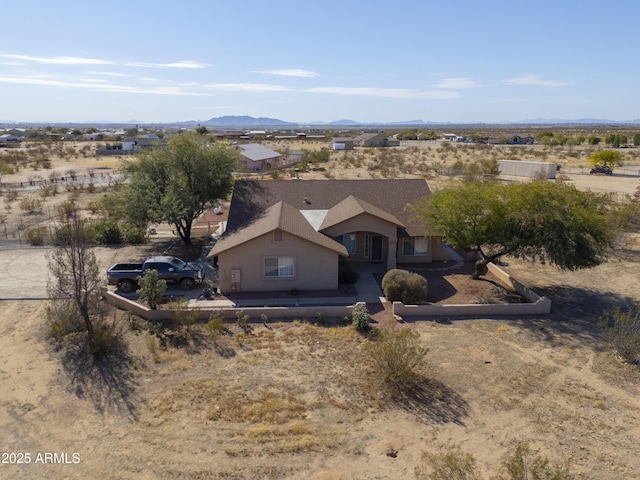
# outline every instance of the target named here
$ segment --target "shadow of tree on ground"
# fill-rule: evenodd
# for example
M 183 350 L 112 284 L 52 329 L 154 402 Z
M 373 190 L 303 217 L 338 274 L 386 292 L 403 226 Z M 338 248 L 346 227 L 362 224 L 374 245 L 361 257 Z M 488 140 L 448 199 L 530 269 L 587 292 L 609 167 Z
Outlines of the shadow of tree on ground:
M 126 345 L 120 337 L 107 351 L 94 354 L 90 353 L 87 334 L 69 336 L 65 351 L 62 360 L 64 370 L 70 375 L 72 388 L 78 398 L 90 400 L 98 411 L 102 413 L 114 411 L 125 414 L 137 420 L 135 391 L 138 386 L 133 373 L 136 361 L 129 353 Z
M 463 419 L 469 416 L 469 405 L 463 397 L 440 381 L 428 377 L 420 376 L 411 386 L 396 392 L 390 405 L 411 414 L 424 423 L 435 423 L 439 424 L 452 423 L 459 425 L 465 425 Z

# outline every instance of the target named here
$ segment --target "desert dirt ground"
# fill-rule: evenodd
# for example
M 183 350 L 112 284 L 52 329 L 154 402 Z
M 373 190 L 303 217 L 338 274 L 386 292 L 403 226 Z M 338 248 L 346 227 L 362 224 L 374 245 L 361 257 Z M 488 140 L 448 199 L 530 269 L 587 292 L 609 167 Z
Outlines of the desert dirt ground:
M 145 324 L 118 313 L 127 350 L 110 363 L 91 359 L 76 350 L 58 349 L 47 337 L 45 300 L 0 300 L 0 424 L 2 453 L 30 454 L 31 464 L 0 463 L 0 478 L 87 478 L 354 479 L 410 479 L 423 451 L 435 451 L 439 443 L 452 442 L 474 455 L 483 474 L 493 474 L 521 440 L 557 465 L 569 460 L 572 471 L 594 479 L 638 479 L 640 470 L 640 371 L 623 363 L 603 344 L 596 320 L 606 310 L 639 302 L 640 256 L 636 242 L 629 242 L 614 252 L 608 263 L 586 271 L 564 272 L 551 267 L 506 258 L 504 268 L 554 304 L 551 315 L 539 317 L 424 319 L 395 326 L 415 330 L 429 351 L 415 392 L 394 402 L 381 393 L 365 353 L 366 340 L 347 327 L 300 322 L 254 322 L 249 333 L 230 323 L 227 334 L 213 341 L 203 326 L 195 326 L 185 338 L 160 339 L 150 334 Z M 631 176 L 598 177 L 568 172 L 569 182 L 594 182 L 589 188 L 633 193 L 639 181 Z M 104 250 L 100 258 L 107 263 L 143 253 L 130 247 Z M 38 453 L 67 454 L 67 464 L 35 463 Z M 22 251 L 13 244 L 0 252 L 3 260 L 17 258 Z M 342 176 L 336 165 L 332 175 Z

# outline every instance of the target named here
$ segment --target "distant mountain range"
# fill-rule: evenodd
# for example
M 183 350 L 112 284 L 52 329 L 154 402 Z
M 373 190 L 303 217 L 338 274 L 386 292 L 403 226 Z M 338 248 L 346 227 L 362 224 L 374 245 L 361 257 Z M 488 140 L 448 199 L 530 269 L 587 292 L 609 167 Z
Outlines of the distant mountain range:
M 587 118 L 574 120 L 560 119 L 547 119 L 541 118 L 516 121 L 508 121 L 492 123 L 480 122 L 426 122 L 422 120 L 413 120 L 393 122 L 361 122 L 349 119 L 344 119 L 328 122 L 317 121 L 305 123 L 297 122 L 289 122 L 278 119 L 266 117 L 236 116 L 222 116 L 203 121 L 180 122 L 180 124 L 199 125 L 223 127 L 274 127 L 319 126 L 331 127 L 384 126 L 394 127 L 405 126 L 412 126 L 479 125 L 603 125 L 640 125 L 640 119 L 621 121 L 615 121 L 604 119 Z
M 317 121 L 311 122 L 289 122 L 278 119 L 266 117 L 238 116 L 221 116 L 199 121 L 195 120 L 159 123 L 134 120 L 123 122 L 99 122 L 95 124 L 124 126 L 131 125 L 194 127 L 200 125 L 211 127 L 233 128 L 237 129 L 246 128 L 258 128 L 279 127 L 283 128 L 306 127 L 424 127 L 430 128 L 448 126 L 468 127 L 479 126 L 563 125 L 567 126 L 574 125 L 640 125 L 640 119 L 618 121 L 603 119 L 587 118 L 571 120 L 563 119 L 552 119 L 540 118 L 515 121 L 507 121 L 491 123 L 487 122 L 437 122 L 418 120 L 412 120 L 393 122 L 361 122 L 348 119 L 344 119 L 328 122 Z M 0 120 L 0 126 L 33 125 L 41 126 L 52 125 L 68 126 L 73 125 L 91 125 L 87 122 L 24 122 L 4 121 Z

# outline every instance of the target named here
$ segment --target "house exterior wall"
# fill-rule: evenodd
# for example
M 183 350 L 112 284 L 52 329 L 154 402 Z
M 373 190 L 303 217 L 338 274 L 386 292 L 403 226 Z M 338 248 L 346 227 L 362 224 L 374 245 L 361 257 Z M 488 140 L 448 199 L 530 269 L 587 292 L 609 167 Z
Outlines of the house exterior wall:
M 338 224 L 322 230 L 322 232 L 340 242 L 342 234 L 355 233 L 359 234 L 369 233 L 382 235 L 383 239 L 383 244 L 382 261 L 387 263 L 387 268 L 395 268 L 396 264 L 397 226 L 394 224 L 369 214 L 363 213 Z M 356 255 L 347 257 L 349 261 L 365 261 L 364 257 L 358 257 L 357 248 L 356 246 Z M 360 239 L 361 251 L 363 247 L 363 239 Z
M 386 138 L 384 135 L 380 134 L 373 137 L 372 137 L 361 142 L 361 146 L 366 147 L 382 147 L 386 145 Z
M 423 255 L 404 255 L 404 238 L 398 238 L 398 253 L 397 260 L 399 264 L 412 264 L 429 263 L 435 261 L 440 261 L 449 260 L 450 256 L 449 252 L 441 247 L 441 237 L 435 237 L 431 236 L 426 238 L 427 244 L 427 252 Z
M 284 232 L 281 243 L 274 241 L 273 231 L 218 255 L 219 275 L 219 288 L 222 293 L 233 292 L 232 270 L 240 269 L 241 281 L 235 285 L 235 291 L 239 292 L 264 291 L 285 291 L 293 289 L 304 290 L 334 290 L 338 288 L 338 259 L 339 255 L 335 252 Z M 264 276 L 264 257 L 294 257 L 294 276 L 283 278 L 269 278 Z
M 244 162 L 247 169 L 251 171 L 260 171 L 269 166 L 273 167 L 277 167 L 282 166 L 283 162 L 283 157 L 280 155 L 274 157 L 257 160 L 253 160 L 246 157 L 242 156 L 241 157 Z

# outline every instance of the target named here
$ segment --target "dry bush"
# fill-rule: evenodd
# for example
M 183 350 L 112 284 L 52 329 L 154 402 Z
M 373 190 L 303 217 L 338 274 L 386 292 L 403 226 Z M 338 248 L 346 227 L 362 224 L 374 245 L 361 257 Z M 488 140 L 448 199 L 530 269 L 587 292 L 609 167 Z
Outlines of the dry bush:
M 436 453 L 428 452 L 423 452 L 421 462 L 414 470 L 416 480 L 482 480 L 477 468 L 477 463 L 473 455 L 462 451 L 459 445 L 450 443 L 440 443 Z M 501 472 L 496 476 L 489 477 L 493 480 L 570 480 L 579 478 L 570 473 L 568 463 L 560 467 L 550 465 L 549 459 L 533 454 L 528 443 L 520 442 L 512 454 L 502 465 Z
M 633 365 L 640 365 L 640 313 L 635 306 L 625 310 L 618 307 L 613 310 L 605 312 L 599 319 L 599 324 L 603 331 L 603 338 L 625 361 Z
M 424 358 L 428 352 L 427 348 L 420 345 L 418 333 L 408 328 L 394 330 L 388 329 L 382 330 L 374 341 L 366 346 L 366 351 L 371 361 L 375 377 L 387 390 L 393 398 L 412 389 L 418 380 L 417 368 L 423 365 Z

